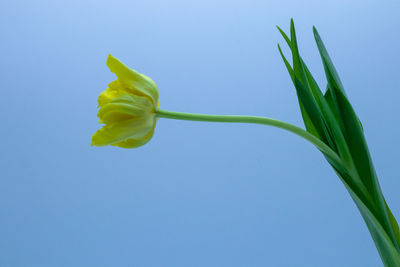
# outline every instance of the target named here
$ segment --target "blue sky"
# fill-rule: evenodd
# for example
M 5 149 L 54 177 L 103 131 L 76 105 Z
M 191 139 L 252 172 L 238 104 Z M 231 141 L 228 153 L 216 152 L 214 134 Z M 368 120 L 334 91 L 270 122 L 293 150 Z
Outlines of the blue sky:
M 385 196 L 395 216 L 400 219 L 400 186 L 398 158 L 400 128 L 398 115 L 400 111 L 398 69 L 400 40 L 399 1 L 296 1 L 292 0 L 256 1 L 205 0 L 201 1 L 121 1 L 16 1 L 1 2 L 0 30 L 2 51 L 0 113 L 0 266 L 18 267 L 75 266 L 191 267 L 292 266 L 381 266 L 380 260 L 366 227 L 340 180 L 314 147 L 297 137 L 277 129 L 254 125 L 234 125 L 160 120 L 150 144 L 135 150 L 125 150 L 113 147 L 100 148 L 90 147 L 91 136 L 99 127 L 96 116 L 97 96 L 115 77 L 104 64 L 109 53 L 155 80 L 160 90 L 161 107 L 168 110 L 205 113 L 256 115 L 272 117 L 303 126 L 294 89 L 277 50 L 276 42 L 284 43 L 274 25 L 288 30 L 290 18 L 294 17 L 301 53 L 323 88 L 325 81 L 322 66 L 312 34 L 312 26 L 316 25 L 340 74 L 348 95 L 361 119 Z

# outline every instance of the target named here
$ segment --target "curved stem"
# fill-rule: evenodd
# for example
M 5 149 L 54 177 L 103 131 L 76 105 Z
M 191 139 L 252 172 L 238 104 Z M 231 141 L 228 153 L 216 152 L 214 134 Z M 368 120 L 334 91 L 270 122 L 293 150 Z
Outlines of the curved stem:
M 340 166 L 344 166 L 341 160 L 338 156 L 332 149 L 319 139 L 313 135 L 303 129 L 288 123 L 281 121 L 265 117 L 252 116 L 232 115 L 220 115 L 198 114 L 178 112 L 168 111 L 160 109 L 156 112 L 156 117 L 180 120 L 198 121 L 217 122 L 240 123 L 263 124 L 283 129 L 293 133 L 303 138 L 313 144 L 323 153 L 329 156 L 333 160 Z

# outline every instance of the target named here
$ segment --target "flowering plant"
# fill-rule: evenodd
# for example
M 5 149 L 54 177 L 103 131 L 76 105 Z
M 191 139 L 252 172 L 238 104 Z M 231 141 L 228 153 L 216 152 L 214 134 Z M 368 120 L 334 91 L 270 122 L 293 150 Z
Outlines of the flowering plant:
M 264 124 L 289 131 L 301 137 L 310 142 L 320 150 L 343 183 L 355 203 L 365 222 L 381 257 L 383 264 L 388 267 L 400 267 L 400 234 L 399 227 L 383 196 L 365 138 L 362 125 L 347 97 L 343 86 L 317 30 L 314 26 L 314 35 L 324 68 L 327 81 L 326 92 L 322 92 L 299 53 L 293 20 L 291 20 L 290 36 L 286 35 L 282 29 L 278 28 L 290 49 L 292 54 L 292 65 L 287 60 L 278 44 L 279 51 L 295 87 L 301 112 L 305 126 L 305 130 L 293 125 L 275 119 L 253 116 L 214 115 L 183 113 L 163 110 L 158 108 L 158 89 L 155 83 L 150 78 L 127 67 L 118 60 L 111 56 L 107 59 L 107 64 L 112 72 L 116 74 L 118 79 L 110 84 L 108 88 L 100 94 L 98 118 L 106 125 L 92 136 L 92 145 L 98 146 L 111 145 L 127 148 L 134 148 L 145 144 L 152 138 L 157 118 L 163 118 L 198 121 Z

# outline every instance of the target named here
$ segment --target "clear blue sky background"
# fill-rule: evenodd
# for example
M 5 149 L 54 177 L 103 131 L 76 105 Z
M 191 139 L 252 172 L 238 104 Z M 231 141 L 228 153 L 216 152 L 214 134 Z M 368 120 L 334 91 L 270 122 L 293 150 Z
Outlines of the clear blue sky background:
M 290 17 L 295 19 L 301 52 L 321 86 L 325 84 L 323 70 L 312 34 L 312 25 L 316 25 L 337 67 L 349 96 L 362 121 L 383 190 L 395 216 L 400 220 L 399 112 L 399 94 L 400 1 L 359 0 L 309 1 L 282 0 L 264 1 L 201 0 L 139 1 L 17 1 L 3 1 L 0 5 L 1 61 L 0 136 L 0 267 L 89 266 L 178 267 L 328 266 L 381 266 L 380 259 L 362 219 L 344 187 L 319 152 L 311 145 L 291 134 L 270 127 L 159 120 L 154 138 L 148 145 L 136 150 L 125 150 L 113 147 L 100 148 L 90 147 L 91 136 L 99 127 L 96 116 L 97 96 L 115 77 L 104 64 L 109 52 L 130 66 L 153 78 L 159 86 L 162 108 L 177 111 L 225 114 L 247 114 L 273 117 L 303 126 L 294 89 L 277 50 L 276 42 L 284 43 L 274 25 L 288 29 Z

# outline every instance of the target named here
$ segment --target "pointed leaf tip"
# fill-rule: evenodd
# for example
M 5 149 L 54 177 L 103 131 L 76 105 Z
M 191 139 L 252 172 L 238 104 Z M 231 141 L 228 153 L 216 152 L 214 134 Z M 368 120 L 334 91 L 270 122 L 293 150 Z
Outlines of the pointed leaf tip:
M 315 26 L 313 26 L 313 30 L 314 38 L 320 40 L 322 42 L 321 38 L 318 31 L 317 30 Z

